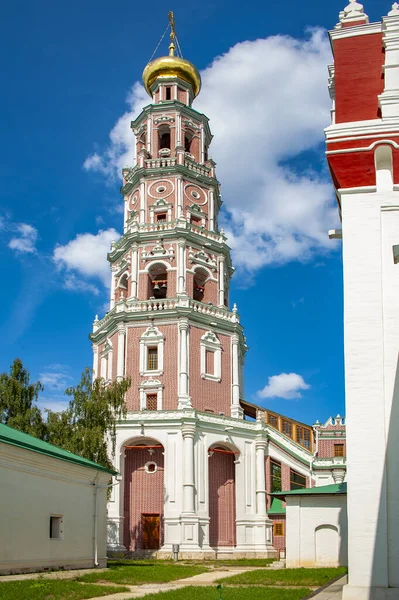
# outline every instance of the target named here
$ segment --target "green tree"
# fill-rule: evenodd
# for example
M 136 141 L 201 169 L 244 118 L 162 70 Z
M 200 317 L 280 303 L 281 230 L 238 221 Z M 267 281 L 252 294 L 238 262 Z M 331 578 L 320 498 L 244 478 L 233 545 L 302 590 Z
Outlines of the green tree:
M 39 392 L 44 389 L 40 381 L 33 383 L 30 382 L 30 374 L 23 366 L 22 361 L 18 358 L 16 358 L 10 368 L 10 372 L 0 374 L 0 422 L 21 431 L 42 439 L 45 435 L 46 431 L 46 426 L 43 420 L 41 411 L 34 403 L 38 400 Z
M 65 393 L 71 397 L 68 408 L 61 412 L 48 411 L 47 428 L 47 441 L 107 467 L 112 467 L 110 456 L 115 454 L 116 429 L 117 422 L 126 416 L 125 394 L 131 383 L 130 378 L 119 379 L 109 383 L 100 378 L 92 381 L 92 369 L 86 368 L 82 374 L 80 383 L 75 387 L 68 388 Z M 109 442 L 111 453 L 107 450 Z

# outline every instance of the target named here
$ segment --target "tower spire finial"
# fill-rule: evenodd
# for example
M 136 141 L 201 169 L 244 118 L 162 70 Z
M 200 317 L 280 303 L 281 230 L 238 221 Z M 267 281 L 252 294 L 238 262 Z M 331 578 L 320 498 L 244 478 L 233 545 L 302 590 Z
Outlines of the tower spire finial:
M 175 43 L 176 34 L 175 27 L 174 12 L 169 10 L 168 17 L 171 29 L 170 38 L 171 42 L 169 46 L 169 56 L 174 56 L 175 48 Z

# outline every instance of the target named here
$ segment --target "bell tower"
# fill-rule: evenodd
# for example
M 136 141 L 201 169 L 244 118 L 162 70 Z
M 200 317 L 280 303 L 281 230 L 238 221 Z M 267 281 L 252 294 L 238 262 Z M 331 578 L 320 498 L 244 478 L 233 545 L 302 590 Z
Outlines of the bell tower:
M 136 165 L 123 169 L 124 233 L 112 246 L 108 257 L 111 267 L 110 310 L 103 319 L 95 321 L 92 335 L 95 375 L 108 379 L 126 375 L 132 377 L 132 385 L 127 395 L 128 411 L 193 409 L 242 418 L 243 365 L 246 346 L 236 307 L 229 308 L 230 279 L 234 271 L 225 235 L 217 223 L 221 205 L 220 188 L 215 171 L 215 164 L 208 154 L 212 138 L 208 118 L 191 107 L 201 88 L 201 77 L 193 64 L 175 54 L 175 35 L 173 15 L 171 21 L 171 40 L 168 56 L 157 58 L 147 65 L 143 74 L 143 83 L 152 101 L 131 124 L 136 141 Z

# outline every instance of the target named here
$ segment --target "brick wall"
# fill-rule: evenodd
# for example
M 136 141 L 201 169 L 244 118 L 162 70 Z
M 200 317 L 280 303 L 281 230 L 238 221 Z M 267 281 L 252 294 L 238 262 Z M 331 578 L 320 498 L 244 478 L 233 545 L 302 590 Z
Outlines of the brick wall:
M 142 548 L 142 514 L 159 514 L 161 518 L 160 546 L 162 545 L 163 537 L 162 521 L 164 508 L 164 465 L 163 448 L 156 448 L 151 456 L 146 449 L 126 449 L 124 483 L 125 481 L 124 498 L 124 543 L 128 550 L 133 551 Z M 148 461 L 154 461 L 158 466 L 158 470 L 154 473 L 146 473 L 144 466 Z
M 225 546 L 236 546 L 235 499 L 235 474 L 234 455 L 215 452 L 209 459 L 209 508 L 210 524 L 209 534 L 210 544 L 212 547 Z

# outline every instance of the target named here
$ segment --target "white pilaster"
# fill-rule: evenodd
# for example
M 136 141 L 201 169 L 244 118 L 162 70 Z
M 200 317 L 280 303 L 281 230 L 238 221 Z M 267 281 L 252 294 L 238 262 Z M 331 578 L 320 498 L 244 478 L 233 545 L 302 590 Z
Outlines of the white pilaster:
M 223 256 L 219 256 L 218 260 L 219 274 L 218 272 L 219 294 L 219 306 L 224 308 L 225 281 L 225 257 Z
M 152 123 L 151 116 L 148 116 L 147 121 L 147 150 L 151 155 L 152 145 Z
M 119 325 L 118 328 L 117 356 L 117 378 L 123 378 L 125 374 L 125 339 L 126 329 L 124 325 Z
M 183 508 L 181 516 L 181 527 L 182 535 L 181 550 L 186 551 L 199 551 L 199 522 L 195 507 L 195 497 L 194 460 L 194 441 L 196 430 L 195 423 L 183 423 L 182 427 L 183 445 Z
M 145 223 L 145 211 L 146 207 L 145 198 L 145 181 L 141 179 L 140 184 L 140 223 Z
M 383 20 L 383 32 L 384 30 L 383 43 L 385 50 L 384 79 L 384 91 L 379 97 L 379 103 L 383 119 L 399 118 L 399 16 L 398 12 L 392 11 L 392 16 L 385 17 Z
M 115 304 L 115 275 L 116 267 L 112 266 L 111 267 L 111 280 L 110 299 L 110 310 L 112 310 Z
M 239 338 L 237 334 L 234 334 L 231 339 L 232 361 L 232 395 L 231 416 L 237 418 L 243 418 L 243 410 L 240 405 L 240 396 L 239 373 L 239 359 L 238 355 L 239 349 Z
M 178 176 L 177 181 L 177 214 L 176 218 L 180 220 L 183 216 L 183 182 L 181 176 Z
M 98 378 L 98 346 L 94 344 L 92 345 L 93 355 L 93 380 L 97 378 Z
M 215 226 L 215 222 L 214 218 L 215 212 L 214 193 L 213 189 L 210 189 L 209 192 L 209 201 L 208 199 L 209 205 L 209 229 L 214 232 Z
M 182 146 L 182 130 L 181 119 L 181 115 L 182 114 L 178 113 L 176 115 L 176 146 Z
M 134 244 L 132 249 L 131 276 L 131 292 L 130 297 L 137 300 L 138 284 L 138 245 Z
M 188 332 L 189 328 L 188 319 L 182 317 L 179 321 L 179 398 L 178 407 L 179 409 L 191 407 L 191 398 L 189 397 L 188 382 Z
M 185 274 L 186 270 L 185 257 L 185 240 L 178 240 L 178 245 L 177 243 L 178 248 L 177 265 L 178 272 L 177 291 L 178 295 L 181 294 L 186 294 L 186 281 Z
M 266 490 L 265 467 L 265 452 L 267 445 L 266 439 L 260 439 L 256 441 L 256 505 L 257 515 L 265 519 L 267 515 L 266 508 Z

